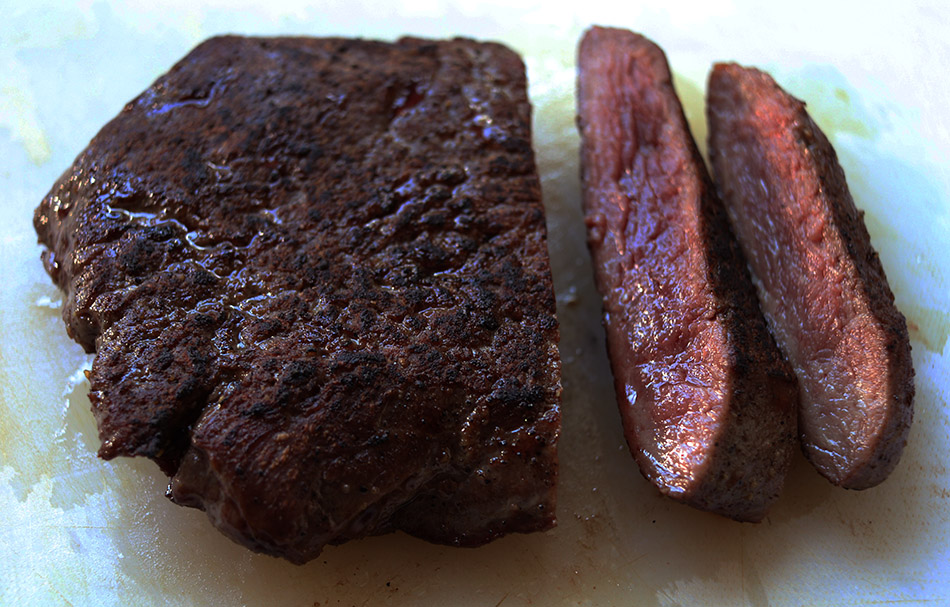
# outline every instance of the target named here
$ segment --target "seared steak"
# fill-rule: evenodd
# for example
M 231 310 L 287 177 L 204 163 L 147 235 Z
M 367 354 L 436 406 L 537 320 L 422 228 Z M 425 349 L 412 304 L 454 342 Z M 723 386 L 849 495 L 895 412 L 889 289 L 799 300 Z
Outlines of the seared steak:
M 787 94 L 765 73 L 733 64 L 718 64 L 711 73 L 708 90 L 709 146 L 713 171 L 738 238 L 748 258 L 771 330 L 797 373 L 802 389 L 799 424 L 804 452 L 820 472 L 835 484 L 856 490 L 876 485 L 887 477 L 898 461 L 911 423 L 914 375 L 905 319 L 896 307 L 879 259 L 872 246 L 860 212 L 856 209 L 837 158 L 827 138 L 809 117 L 802 102 Z
M 172 477 L 168 494 L 176 503 L 205 509 L 222 532 L 253 549 L 301 563 L 317 556 L 325 544 L 398 530 L 440 543 L 474 546 L 510 532 L 537 531 L 554 526 L 560 400 L 558 334 L 539 181 L 533 158 L 524 68 L 516 54 L 497 44 L 407 39 L 394 43 L 337 39 L 221 37 L 202 43 L 105 126 L 45 198 L 34 215 L 47 269 L 67 294 L 64 315 L 70 335 L 96 356 L 90 376 L 92 405 L 102 439 L 101 456 L 142 455 L 153 459 Z
M 604 321 L 616 392 L 628 443 L 643 474 L 665 493 L 688 504 L 740 520 L 758 521 L 778 496 L 794 450 L 797 389 L 794 378 L 767 331 L 746 266 L 687 125 L 662 50 L 643 37 L 625 30 L 592 28 L 580 42 L 578 87 L 585 214 L 597 285 L 603 297 Z

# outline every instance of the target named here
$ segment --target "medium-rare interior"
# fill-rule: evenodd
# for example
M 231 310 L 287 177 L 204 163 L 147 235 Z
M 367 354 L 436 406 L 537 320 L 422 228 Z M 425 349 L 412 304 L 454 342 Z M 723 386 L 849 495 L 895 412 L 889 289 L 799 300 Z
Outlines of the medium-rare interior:
M 806 112 L 804 103 L 784 92 L 767 73 L 733 64 L 717 64 L 710 75 L 708 93 L 709 152 L 715 178 L 736 233 L 751 266 L 763 308 L 776 339 L 797 374 L 802 392 L 799 422 L 803 451 L 816 468 L 834 484 L 853 489 L 869 488 L 883 481 L 898 464 L 913 416 L 914 374 L 905 317 L 896 309 L 879 257 L 871 244 L 862 213 L 856 208 L 832 145 Z
M 663 51 L 644 37 L 625 30 L 592 27 L 580 42 L 578 61 L 579 126 L 582 139 L 583 201 L 597 287 L 603 297 L 603 317 L 616 392 L 627 441 L 642 473 L 665 494 L 696 507 L 744 521 L 760 521 L 781 490 L 795 446 L 797 387 L 794 376 L 769 335 L 743 258 L 687 125 Z

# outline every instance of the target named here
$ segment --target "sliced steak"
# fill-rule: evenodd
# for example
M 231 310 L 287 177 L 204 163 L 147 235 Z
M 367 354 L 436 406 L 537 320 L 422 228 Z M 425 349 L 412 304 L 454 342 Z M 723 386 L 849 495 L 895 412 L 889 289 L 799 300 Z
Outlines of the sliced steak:
M 796 371 L 802 390 L 799 426 L 805 455 L 832 483 L 856 490 L 876 485 L 887 477 L 899 460 L 912 419 L 913 367 L 905 319 L 895 306 L 881 263 L 872 246 L 860 211 L 856 209 L 832 146 L 808 115 L 804 104 L 781 89 L 766 73 L 732 64 L 715 65 L 708 85 L 709 149 L 715 177 L 735 230 L 755 276 L 761 302 L 774 336 Z
M 665 493 L 688 504 L 740 520 L 758 521 L 778 496 L 794 450 L 797 388 L 792 372 L 782 358 L 766 328 L 746 266 L 686 123 L 663 52 L 649 40 L 625 30 L 594 28 L 585 34 L 579 48 L 579 123 L 582 140 L 582 170 L 585 212 L 596 282 L 603 297 L 604 321 L 616 392 L 628 444 L 643 474 Z
M 334 39 L 221 37 L 202 43 L 106 125 L 44 199 L 34 215 L 47 269 L 67 294 L 64 315 L 69 333 L 96 357 L 90 376 L 91 398 L 102 441 L 100 456 L 141 455 L 154 459 L 172 477 L 169 496 L 179 504 L 203 508 L 222 531 L 247 547 L 301 563 L 317 556 L 325 544 L 399 529 L 432 541 L 473 547 L 509 532 L 538 531 L 554 526 L 560 400 L 558 334 L 539 181 L 533 157 L 524 67 L 517 55 L 498 44 L 404 39 L 396 43 Z

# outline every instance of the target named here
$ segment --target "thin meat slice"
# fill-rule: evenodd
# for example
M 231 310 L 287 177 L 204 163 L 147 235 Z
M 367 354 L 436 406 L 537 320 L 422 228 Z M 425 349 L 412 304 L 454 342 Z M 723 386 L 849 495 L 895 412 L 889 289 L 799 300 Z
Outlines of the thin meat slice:
M 146 456 L 171 476 L 170 497 L 177 503 L 204 509 L 224 534 L 255 550 L 301 563 L 313 558 L 328 544 L 399 530 L 436 542 L 473 547 L 508 533 L 544 530 L 555 524 L 560 389 L 557 326 L 539 178 L 533 157 L 524 65 L 516 54 L 501 45 L 462 39 L 437 41 L 408 38 L 393 43 L 332 38 L 248 38 L 228 36 L 203 42 L 105 126 L 43 201 L 34 216 L 47 269 L 66 294 L 64 315 L 70 335 L 97 355 L 90 374 L 92 404 L 102 442 L 101 457 Z
M 580 41 L 578 90 L 585 214 L 597 285 L 602 295 L 609 353 L 627 441 L 642 473 L 666 494 L 699 508 L 744 521 L 759 521 L 780 492 L 794 450 L 797 385 L 766 328 L 746 266 L 687 125 L 662 50 L 642 36 L 619 29 L 592 28 Z
M 764 311 L 775 336 L 798 375 L 802 391 L 799 425 L 804 452 L 818 470 L 834 484 L 853 489 L 872 487 L 888 477 L 900 458 L 912 419 L 913 381 L 914 373 L 905 319 L 896 307 L 882 267 L 829 141 L 807 114 L 804 103 L 783 91 L 766 73 L 732 64 L 715 65 L 708 86 L 709 150 L 715 177 L 735 230 L 753 272 Z

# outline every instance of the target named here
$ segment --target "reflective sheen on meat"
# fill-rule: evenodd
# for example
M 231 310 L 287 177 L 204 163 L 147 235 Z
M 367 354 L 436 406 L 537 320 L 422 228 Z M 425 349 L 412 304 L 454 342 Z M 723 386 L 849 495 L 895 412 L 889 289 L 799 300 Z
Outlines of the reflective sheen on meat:
M 795 444 L 796 381 L 766 328 L 746 266 L 687 125 L 662 51 L 649 40 L 625 30 L 594 28 L 585 34 L 579 49 L 579 124 L 582 137 L 582 169 L 585 211 L 596 282 L 603 297 L 604 321 L 616 392 L 628 444 L 643 474 L 666 494 L 691 505 L 740 520 L 760 521 L 781 490 Z
M 90 376 L 93 411 L 99 426 L 102 457 L 147 456 L 171 476 L 169 495 L 177 503 L 204 509 L 223 533 L 255 550 L 302 563 L 317 556 L 326 544 L 398 530 L 435 542 L 474 547 L 507 533 L 543 530 L 554 526 L 560 391 L 557 325 L 540 188 L 533 157 L 524 67 L 516 54 L 498 44 L 407 39 L 394 43 L 337 39 L 220 37 L 201 44 L 107 124 L 43 200 L 34 217 L 48 272 L 66 292 L 64 315 L 70 335 L 96 356 Z
M 738 238 L 753 270 L 762 305 L 776 339 L 797 373 L 802 391 L 799 425 L 804 452 L 818 470 L 834 484 L 853 489 L 872 487 L 886 478 L 898 462 L 911 424 L 914 374 L 905 319 L 896 307 L 879 259 L 872 246 L 860 211 L 856 209 L 832 146 L 805 111 L 805 104 L 784 92 L 766 73 L 732 64 L 718 64 L 711 73 L 708 90 L 710 156 L 716 180 Z

